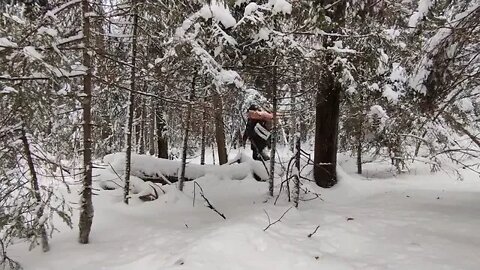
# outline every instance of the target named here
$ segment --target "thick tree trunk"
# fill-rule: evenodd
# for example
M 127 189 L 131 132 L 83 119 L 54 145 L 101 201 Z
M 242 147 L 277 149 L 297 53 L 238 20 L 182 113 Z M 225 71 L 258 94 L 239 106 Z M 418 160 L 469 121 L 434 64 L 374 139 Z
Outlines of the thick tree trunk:
M 92 136 L 91 110 L 92 94 L 92 74 L 91 57 L 89 48 L 90 44 L 90 19 L 89 15 L 90 11 L 89 0 L 82 0 L 83 32 L 84 39 L 83 60 L 83 64 L 87 69 L 86 74 L 83 78 L 83 94 L 82 98 L 83 116 L 83 176 L 80 206 L 79 229 L 79 242 L 85 244 L 89 242 L 89 236 L 93 220 L 94 212 L 92 201 L 92 144 L 91 140 Z
M 215 135 L 217 144 L 219 163 L 220 165 L 224 164 L 228 162 L 228 158 L 226 148 L 225 139 L 225 135 L 223 117 L 223 106 L 221 98 L 219 94 L 215 92 L 213 95 L 214 110 L 215 118 Z
M 36 171 L 35 166 L 33 161 L 29 143 L 24 128 L 21 128 L 21 140 L 23 144 L 25 155 L 28 165 L 31 177 L 31 184 L 35 199 L 38 206 L 38 210 L 36 214 L 37 215 L 37 219 L 39 222 L 44 213 L 44 206 L 42 200 Z M 44 224 L 38 224 L 39 228 L 38 229 L 38 233 L 40 234 L 42 249 L 45 252 L 49 251 L 49 246 L 47 232 Z
M 131 165 L 132 139 L 133 122 L 134 110 L 135 95 L 134 93 L 136 89 L 136 58 L 137 48 L 136 50 L 137 42 L 137 28 L 138 18 L 137 13 L 136 0 L 132 0 L 131 5 L 132 5 L 131 10 L 133 18 L 133 25 L 132 42 L 131 53 L 132 57 L 131 62 L 130 94 L 129 98 L 127 130 L 126 139 L 126 156 L 125 160 L 126 164 L 125 171 L 124 199 L 124 203 L 128 204 L 129 202 L 130 179 Z
M 185 125 L 185 132 L 183 141 L 182 158 L 181 170 L 180 177 L 178 183 L 178 190 L 183 191 L 185 179 L 186 162 L 188 146 L 188 142 L 190 125 L 191 117 L 193 106 L 193 100 L 195 92 L 195 84 L 196 78 L 195 75 L 192 81 L 192 85 L 191 90 L 189 96 L 189 100 Z
M 314 177 L 316 184 L 321 187 L 328 188 L 334 186 L 337 182 L 336 168 L 337 162 L 337 153 L 339 113 L 341 89 L 341 85 L 335 77 L 337 74 L 341 74 L 341 67 L 337 66 L 330 70 L 335 58 L 331 52 L 327 52 L 324 62 L 323 74 L 320 78 L 316 96 L 316 104 L 314 160 Z M 323 0 L 317 3 L 323 7 L 330 6 L 326 13 L 332 20 L 328 26 L 331 33 L 338 33 L 345 21 L 345 12 L 347 5 L 347 1 Z M 325 48 L 333 46 L 337 37 L 332 36 L 325 39 L 323 43 Z
M 314 178 L 317 185 L 321 187 L 327 188 L 331 187 L 337 183 L 336 167 L 337 159 L 337 143 L 338 131 L 339 113 L 341 86 L 335 79 L 333 74 L 329 71 L 325 71 L 325 75 L 322 81 L 319 85 L 316 96 L 316 109 L 314 159 Z

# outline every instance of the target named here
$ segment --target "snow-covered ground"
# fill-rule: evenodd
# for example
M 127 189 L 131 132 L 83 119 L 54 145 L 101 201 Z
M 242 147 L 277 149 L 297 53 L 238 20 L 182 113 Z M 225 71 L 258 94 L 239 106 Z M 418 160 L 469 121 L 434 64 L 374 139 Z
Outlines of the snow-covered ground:
M 353 174 L 350 162 L 343 162 L 339 169 L 340 183 L 332 189 L 323 190 L 311 184 L 311 189 L 322 194 L 323 201 L 317 199 L 301 203 L 299 209 L 291 208 L 279 222 L 264 231 L 268 223 L 268 215 L 273 223 L 291 207 L 283 195 L 275 206 L 272 199 L 267 200 L 267 183 L 248 178 L 240 181 L 216 178 L 213 174 L 197 179 L 207 197 L 216 209 L 226 216 L 226 220 L 205 206 L 197 191 L 193 207 L 193 182 L 187 182 L 184 193 L 177 192 L 173 186 L 166 188 L 167 193 L 154 202 L 133 201 L 129 206 L 123 204 L 121 190 L 101 191 L 94 197 L 95 215 L 90 245 L 79 245 L 76 240 L 78 231 L 65 228 L 52 239 L 50 253 L 42 254 L 39 248 L 29 252 L 24 244 L 17 244 L 10 249 L 10 255 L 21 262 L 26 270 L 45 269 L 93 270 L 97 269 L 120 270 L 140 269 L 144 270 L 185 269 L 199 270 L 304 269 L 344 270 L 351 269 L 428 269 L 477 270 L 480 266 L 480 178 L 469 174 L 462 182 L 443 173 L 432 175 L 420 173 L 398 177 L 374 177 L 375 165 L 366 165 L 371 177 L 360 177 Z M 318 226 L 318 230 L 308 238 Z

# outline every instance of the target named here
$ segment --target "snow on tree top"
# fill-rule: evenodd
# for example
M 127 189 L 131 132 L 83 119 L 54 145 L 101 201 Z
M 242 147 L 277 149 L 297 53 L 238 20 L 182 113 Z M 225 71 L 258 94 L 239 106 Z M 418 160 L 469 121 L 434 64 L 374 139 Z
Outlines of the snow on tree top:
M 281 13 L 286 14 L 290 14 L 292 10 L 292 6 L 290 3 L 285 0 L 269 0 L 268 5 L 269 6 L 272 8 L 272 13 L 274 14 Z
M 247 16 L 249 16 L 258 9 L 259 6 L 255 3 L 254 2 L 250 3 L 245 7 L 244 14 L 245 18 Z
M 432 1 L 430 0 L 420 0 L 418 4 L 418 6 L 417 11 L 413 13 L 409 20 L 408 25 L 410 27 L 416 27 L 419 22 L 426 16 L 429 10 L 432 6 Z
M 235 26 L 236 22 L 234 18 L 231 14 L 228 8 L 224 4 L 220 4 L 216 2 L 218 1 L 213 0 L 210 5 L 204 5 L 199 12 L 200 16 L 207 20 L 208 19 L 212 18 L 220 22 L 221 22 L 224 27 L 229 28 Z
M 393 85 L 387 84 L 386 83 L 383 87 L 383 91 L 382 96 L 386 97 L 387 99 L 388 100 L 395 103 L 398 101 L 399 93 L 395 91 L 394 90 L 392 86 Z

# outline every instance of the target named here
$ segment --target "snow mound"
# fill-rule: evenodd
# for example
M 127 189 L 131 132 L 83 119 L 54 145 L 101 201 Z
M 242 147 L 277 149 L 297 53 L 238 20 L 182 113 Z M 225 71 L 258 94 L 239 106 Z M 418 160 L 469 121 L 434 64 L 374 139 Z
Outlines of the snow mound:
M 149 200 L 156 199 L 166 191 L 157 183 L 170 184 L 177 181 L 181 171 L 181 162 L 177 160 L 168 160 L 145 155 L 132 154 L 131 161 L 131 192 L 143 200 Z M 215 165 L 211 165 L 187 164 L 185 174 L 186 180 L 215 179 L 215 181 L 228 180 L 242 180 L 254 177 L 259 181 L 265 181 L 269 176 L 266 166 L 262 162 L 254 161 L 243 153 L 241 151 L 235 158 L 228 163 L 221 166 Z M 125 165 L 125 153 L 115 153 L 104 156 L 103 160 L 106 165 L 102 168 L 95 171 L 95 180 L 102 189 L 110 190 L 117 189 L 122 189 L 124 185 Z
M 131 160 L 131 174 L 141 178 L 169 176 L 179 176 L 182 162 L 173 160 L 162 159 L 147 155 L 141 155 L 132 153 Z M 125 173 L 125 153 L 116 153 L 107 155 L 103 159 L 104 163 L 110 166 L 117 174 L 122 175 Z M 191 179 L 195 179 L 205 175 L 205 166 L 194 164 L 188 164 L 185 173 L 185 177 Z

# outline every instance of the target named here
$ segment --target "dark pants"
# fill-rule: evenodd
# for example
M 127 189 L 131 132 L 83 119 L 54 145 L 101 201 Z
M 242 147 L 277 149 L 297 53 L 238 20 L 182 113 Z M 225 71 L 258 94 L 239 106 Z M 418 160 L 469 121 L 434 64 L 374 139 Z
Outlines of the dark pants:
M 253 152 L 253 156 L 252 156 L 254 160 L 268 160 L 269 158 L 263 154 L 263 151 L 267 145 L 267 141 L 261 140 L 251 140 L 251 148 Z

